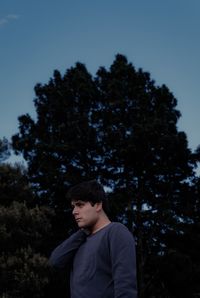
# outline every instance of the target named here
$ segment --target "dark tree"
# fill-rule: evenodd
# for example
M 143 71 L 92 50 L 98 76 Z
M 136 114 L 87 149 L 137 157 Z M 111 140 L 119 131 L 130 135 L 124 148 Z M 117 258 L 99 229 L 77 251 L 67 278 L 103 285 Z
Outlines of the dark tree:
M 159 283 L 157 277 L 161 271 L 158 265 L 168 253 L 170 248 L 169 235 L 173 234 L 176 238 L 185 233 L 185 226 L 194 222 L 193 217 L 199 218 L 198 211 L 194 210 L 195 201 L 197 206 L 199 190 L 196 179 L 195 172 L 199 158 L 198 150 L 195 154 L 188 147 L 186 133 L 177 130 L 177 122 L 181 115 L 176 108 L 177 100 L 165 85 L 157 86 L 148 73 L 141 69 L 137 70 L 123 55 L 117 55 L 109 70 L 100 67 L 94 79 L 83 64 L 78 63 L 62 76 L 59 71 L 55 71 L 52 79 L 45 85 L 38 84 L 35 88 L 36 97 L 34 101 L 38 119 L 34 120 L 28 115 L 19 116 L 19 133 L 12 137 L 14 151 L 22 153 L 28 164 L 30 181 L 35 188 L 38 196 L 38 203 L 47 204 L 55 209 L 60 219 L 62 213 L 68 220 L 68 228 L 72 227 L 70 216 L 67 216 L 68 206 L 65 197 L 66 190 L 74 183 L 93 178 L 100 179 L 104 185 L 110 188 L 111 217 L 124 222 L 134 232 L 137 241 L 138 263 L 138 280 L 140 297 L 171 297 L 170 286 L 165 273 Z
M 53 211 L 47 207 L 42 207 L 28 208 L 24 203 L 14 202 L 8 207 L 0 206 L 0 278 L 1 282 L 0 291 L 0 297 L 18 297 L 22 298 L 35 297 L 45 297 L 45 290 L 50 281 L 50 272 L 48 264 L 47 244 L 52 233 L 51 219 L 53 215 Z
M 31 206 L 35 205 L 34 196 L 31 186 L 28 182 L 28 178 L 27 176 L 26 169 L 20 165 L 16 164 L 15 166 L 5 163 L 0 165 L 0 205 L 5 206 L 9 206 L 14 202 L 12 201 L 22 202 L 26 202 L 27 206 Z
M 196 167 L 197 156 L 189 150 L 185 133 L 177 131 L 177 122 L 181 113 L 176 109 L 177 101 L 165 85 L 159 87 L 151 80 L 150 75 L 140 69 L 136 71 L 132 64 L 128 63 L 124 56 L 118 55 L 109 71 L 102 67 L 98 72 L 96 80 L 100 95 L 94 118 L 99 120 L 96 126 L 102 150 L 102 177 L 109 181 L 113 191 L 113 198 L 121 196 L 119 200 L 125 202 L 120 215 L 131 229 L 134 220 L 136 224 L 138 259 L 139 264 L 138 269 L 140 288 L 146 290 L 147 281 L 144 274 L 144 269 L 149 260 L 149 256 L 164 254 L 168 249 L 165 237 L 169 232 L 174 231 L 178 234 L 183 230 L 183 222 L 191 221 L 191 217 L 188 212 L 192 205 L 194 171 Z M 154 267 L 147 278 L 154 276 Z
M 37 190 L 40 195 L 40 200 L 44 200 L 44 204 L 48 204 L 62 209 L 66 208 L 65 195 L 66 190 L 71 184 L 75 184 L 82 179 L 89 179 L 96 176 L 96 161 L 97 157 L 96 148 L 96 133 L 95 128 L 90 125 L 89 119 L 91 112 L 91 105 L 96 97 L 96 91 L 95 84 L 83 64 L 77 63 L 76 67 L 69 69 L 62 78 L 58 71 L 54 71 L 54 77 L 50 80 L 48 84 L 43 86 L 39 84 L 35 87 L 36 99 L 34 100 L 37 113 L 37 120 L 35 123 L 29 115 L 24 115 L 19 118 L 20 125 L 18 134 L 13 137 L 13 143 L 14 147 L 18 152 L 22 152 L 24 157 L 28 163 L 29 174 L 31 178 L 31 182 L 35 185 Z
M 50 271 L 48 267 L 48 258 L 54 237 L 52 224 L 54 216 L 53 210 L 46 206 L 37 206 L 31 207 L 34 203 L 34 195 L 27 180 L 24 170 L 19 165 L 13 166 L 3 163 L 0 167 L 0 278 L 1 282 L 0 291 L 0 297 L 18 297 L 22 298 L 31 297 L 45 297 L 46 289 L 50 282 Z

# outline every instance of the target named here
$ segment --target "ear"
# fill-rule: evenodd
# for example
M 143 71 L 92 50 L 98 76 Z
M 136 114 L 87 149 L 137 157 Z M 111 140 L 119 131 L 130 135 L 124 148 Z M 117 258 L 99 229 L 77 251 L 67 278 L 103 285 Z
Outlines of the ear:
M 96 205 L 96 211 L 99 212 L 102 210 L 102 202 L 98 202 L 94 205 Z

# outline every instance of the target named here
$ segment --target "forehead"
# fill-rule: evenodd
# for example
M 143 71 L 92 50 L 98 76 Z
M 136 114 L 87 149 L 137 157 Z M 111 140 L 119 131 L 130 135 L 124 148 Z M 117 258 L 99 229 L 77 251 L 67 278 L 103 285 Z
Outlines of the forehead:
M 72 206 L 74 206 L 82 204 L 84 204 L 88 203 L 82 200 L 72 200 L 71 203 Z

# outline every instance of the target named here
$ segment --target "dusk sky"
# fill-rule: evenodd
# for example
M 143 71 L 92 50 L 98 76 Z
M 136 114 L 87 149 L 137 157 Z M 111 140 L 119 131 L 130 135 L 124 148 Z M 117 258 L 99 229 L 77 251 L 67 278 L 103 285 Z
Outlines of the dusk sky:
M 178 123 L 178 129 L 186 132 L 190 147 L 193 151 L 200 143 L 200 90 L 200 0 L 194 0 L 142 0 L 103 0 L 99 1 L 95 0 L 33 0 L 2 0 L 0 4 L 0 138 L 9 138 L 18 131 L 18 116 L 28 113 L 34 118 L 36 114 L 33 103 L 34 96 L 34 86 L 38 83 L 46 84 L 57 68 L 62 74 L 78 61 L 84 63 L 90 73 L 94 75 L 100 66 L 110 67 L 117 53 L 123 54 L 137 68 L 150 72 L 151 78 L 155 80 L 156 85 L 166 84 L 178 101 L 177 109 L 181 112 L 182 116 Z

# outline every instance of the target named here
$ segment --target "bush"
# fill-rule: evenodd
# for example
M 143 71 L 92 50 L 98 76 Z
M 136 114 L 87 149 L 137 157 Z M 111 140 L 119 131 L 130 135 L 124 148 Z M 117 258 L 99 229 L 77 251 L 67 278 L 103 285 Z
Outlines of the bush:
M 16 251 L 15 255 L 3 253 L 0 257 L 0 272 L 1 288 L 0 292 L 1 298 L 31 298 L 29 297 L 39 298 L 44 297 L 45 288 L 49 282 L 49 274 L 50 272 L 47 258 L 39 254 L 34 252 L 29 246 Z

